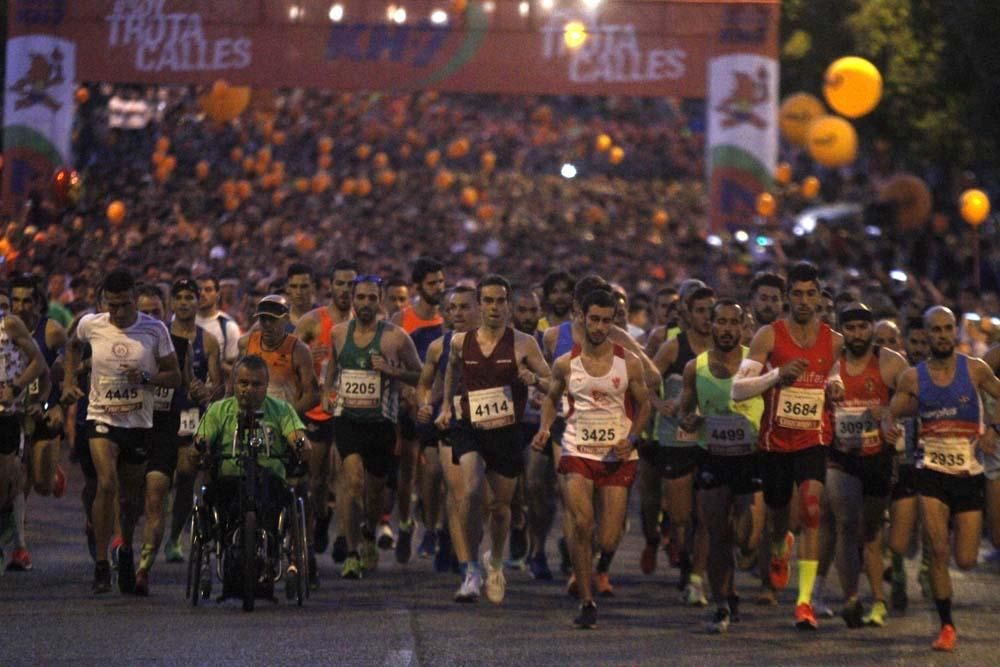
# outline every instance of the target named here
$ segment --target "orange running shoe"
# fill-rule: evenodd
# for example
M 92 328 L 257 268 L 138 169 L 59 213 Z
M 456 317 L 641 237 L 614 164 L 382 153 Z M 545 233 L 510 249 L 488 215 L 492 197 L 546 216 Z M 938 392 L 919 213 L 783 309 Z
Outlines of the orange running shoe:
M 939 635 L 937 639 L 932 645 L 932 649 L 938 651 L 945 651 L 949 652 L 954 650 L 957 642 L 957 633 L 953 625 L 947 624 L 942 627 Z
M 790 572 L 789 563 L 791 556 L 794 543 L 794 537 L 792 533 L 788 531 L 785 538 L 785 548 L 783 556 L 776 556 L 772 555 L 770 563 L 770 569 L 769 578 L 773 589 L 777 592 L 783 590 L 788 584 L 790 576 Z
M 800 630 L 817 630 L 818 626 L 811 603 L 799 603 L 796 608 L 795 613 L 795 625 Z
M 594 582 L 595 586 L 595 590 L 598 595 L 605 597 L 609 597 L 614 595 L 614 589 L 606 572 L 596 573 Z

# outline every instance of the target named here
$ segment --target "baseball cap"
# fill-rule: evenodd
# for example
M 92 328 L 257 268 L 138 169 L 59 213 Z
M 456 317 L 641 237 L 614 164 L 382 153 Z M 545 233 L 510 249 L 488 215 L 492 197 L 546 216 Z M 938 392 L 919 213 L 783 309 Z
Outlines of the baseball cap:
M 852 302 L 844 306 L 840 311 L 838 317 L 838 322 L 842 324 L 849 321 L 861 320 L 870 322 L 874 322 L 874 315 L 868 306 L 860 302 Z
M 289 312 L 289 308 L 287 300 L 284 296 L 276 294 L 271 294 L 262 298 L 258 304 L 256 309 L 255 316 L 260 316 L 264 315 L 276 318 L 282 317 Z

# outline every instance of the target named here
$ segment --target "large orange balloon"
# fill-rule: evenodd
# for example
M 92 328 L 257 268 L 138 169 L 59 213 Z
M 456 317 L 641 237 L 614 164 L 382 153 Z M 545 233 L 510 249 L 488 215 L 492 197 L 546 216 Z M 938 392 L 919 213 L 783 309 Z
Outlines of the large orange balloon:
M 653 222 L 656 227 L 661 228 L 665 227 L 669 220 L 669 215 L 666 210 L 661 209 L 654 211 Z
M 810 123 L 807 139 L 807 146 L 810 156 L 821 165 L 832 168 L 840 167 L 852 163 L 857 157 L 857 135 L 852 123 L 842 118 L 834 116 L 824 116 Z
M 849 56 L 837 60 L 828 67 L 824 76 L 824 96 L 832 108 L 839 113 L 849 118 L 861 117 L 872 111 L 880 102 L 882 91 L 882 77 L 878 70 L 871 62 L 859 57 Z
M 802 146 L 806 144 L 808 129 L 812 122 L 826 113 L 825 107 L 819 99 L 808 93 L 801 92 L 790 95 L 783 100 L 779 112 L 779 126 L 782 134 L 787 141 L 795 145 Z
M 126 211 L 124 203 L 119 200 L 114 200 L 107 207 L 106 215 L 109 222 L 114 226 L 120 225 L 124 219 Z
M 602 133 L 597 137 L 596 142 L 596 147 L 599 152 L 605 152 L 611 149 L 613 144 L 612 140 L 610 136 Z
M 894 205 L 896 222 L 902 230 L 911 231 L 922 229 L 929 219 L 932 211 L 932 195 L 926 183 L 916 175 L 905 173 L 895 174 L 885 185 L 880 192 L 880 199 Z
M 959 202 L 961 215 L 966 222 L 973 226 L 977 226 L 986 220 L 990 212 L 990 202 L 988 197 L 982 190 L 976 189 L 970 189 L 963 192 Z
M 250 101 L 251 91 L 249 86 L 231 86 L 222 80 L 217 80 L 213 86 L 210 92 L 201 98 L 201 105 L 206 114 L 216 122 L 227 123 L 238 117 L 246 108 Z
M 624 150 L 620 146 L 615 146 L 610 149 L 609 159 L 611 163 L 615 165 L 619 164 L 623 161 L 625 154 Z
M 777 203 L 773 195 L 767 192 L 763 192 L 757 197 L 756 206 L 757 213 L 763 217 L 769 217 L 773 216 L 777 209 Z

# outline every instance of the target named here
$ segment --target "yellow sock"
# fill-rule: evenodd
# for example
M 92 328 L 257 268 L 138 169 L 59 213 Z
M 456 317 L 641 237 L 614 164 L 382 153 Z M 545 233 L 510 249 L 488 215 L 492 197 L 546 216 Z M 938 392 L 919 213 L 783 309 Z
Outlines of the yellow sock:
M 818 568 L 818 560 L 799 560 L 798 562 L 799 587 L 797 604 L 806 603 L 810 603 Z

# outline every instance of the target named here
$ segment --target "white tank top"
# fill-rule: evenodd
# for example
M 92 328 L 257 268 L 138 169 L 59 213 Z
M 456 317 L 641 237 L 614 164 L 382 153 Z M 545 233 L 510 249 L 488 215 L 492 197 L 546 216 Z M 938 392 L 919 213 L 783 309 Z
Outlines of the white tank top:
M 87 419 L 119 428 L 152 428 L 154 398 L 152 386 L 128 383 L 125 373 L 134 368 L 152 374 L 157 371 L 157 360 L 173 353 L 174 349 L 166 326 L 160 321 L 141 313 L 133 325 L 123 330 L 111 323 L 108 313 L 83 316 L 78 324 L 77 335 L 82 342 L 90 343 L 93 353 L 90 391 Z
M 26 368 L 29 361 L 24 353 L 11 338 L 7 331 L 7 325 L 8 319 L 6 313 L 1 313 L 0 318 L 0 387 L 12 386 L 13 382 Z M 0 403 L 0 415 L 11 415 L 19 412 L 22 402 L 15 397 L 14 405 L 5 406 Z
M 614 462 L 620 461 L 611 448 L 619 441 L 627 437 L 632 423 L 632 406 L 628 394 L 628 375 L 624 349 L 615 344 L 610 372 L 601 377 L 593 377 L 584 369 L 580 346 L 574 346 L 571 355 L 567 392 L 568 398 L 568 409 L 566 430 L 562 439 L 562 456 L 574 456 L 597 461 Z M 633 449 L 628 460 L 638 459 L 638 453 Z

